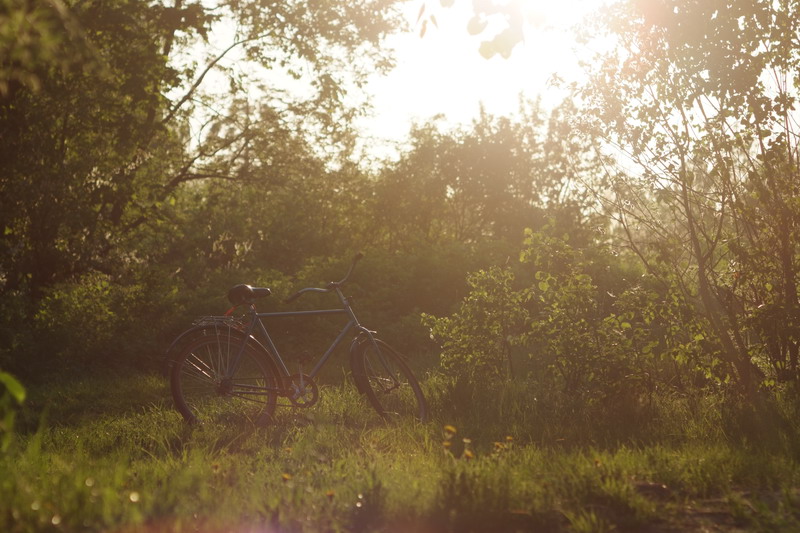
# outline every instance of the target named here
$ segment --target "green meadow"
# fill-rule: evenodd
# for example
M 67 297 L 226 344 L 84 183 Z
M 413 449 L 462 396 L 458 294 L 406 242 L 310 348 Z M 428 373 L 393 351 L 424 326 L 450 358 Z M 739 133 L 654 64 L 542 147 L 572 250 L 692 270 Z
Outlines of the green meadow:
M 423 532 L 558 531 L 796 531 L 800 524 L 800 437 L 796 403 L 774 399 L 755 405 L 727 405 L 722 398 L 661 398 L 631 411 L 575 419 L 556 402 L 531 398 L 531 391 L 511 386 L 502 394 L 477 396 L 454 403 L 454 389 L 434 376 L 425 381 L 435 418 L 428 423 L 388 424 L 373 413 L 354 387 L 346 382 L 324 386 L 320 405 L 308 410 L 279 409 L 275 424 L 265 428 L 217 425 L 188 426 L 172 408 L 166 381 L 158 375 L 120 375 L 52 381 L 30 390 L 15 436 L 0 460 L 0 525 L 2 531 L 179 531 L 288 532 L 349 531 Z

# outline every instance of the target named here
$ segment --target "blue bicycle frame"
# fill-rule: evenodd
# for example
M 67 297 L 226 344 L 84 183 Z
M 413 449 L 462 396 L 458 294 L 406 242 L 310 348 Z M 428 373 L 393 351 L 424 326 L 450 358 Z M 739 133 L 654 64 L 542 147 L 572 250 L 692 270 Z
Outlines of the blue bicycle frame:
M 254 334 L 257 324 L 260 335 L 266 342 L 266 347 L 284 378 L 290 377 L 290 373 L 262 320 L 268 318 L 311 316 L 320 315 L 343 314 L 347 315 L 348 321 L 336 338 L 321 357 L 308 375 L 312 379 L 318 374 L 335 350 L 349 333 L 355 329 L 364 334 L 374 343 L 374 332 L 361 325 L 351 308 L 348 298 L 344 296 L 337 283 L 328 289 L 312 288 L 303 289 L 287 300 L 292 300 L 307 292 L 316 292 L 327 293 L 334 289 L 342 304 L 343 308 L 331 309 L 258 313 L 254 305 L 250 303 L 250 320 L 244 333 L 246 338 L 256 338 Z M 242 343 L 225 377 L 232 378 L 236 371 L 247 343 Z

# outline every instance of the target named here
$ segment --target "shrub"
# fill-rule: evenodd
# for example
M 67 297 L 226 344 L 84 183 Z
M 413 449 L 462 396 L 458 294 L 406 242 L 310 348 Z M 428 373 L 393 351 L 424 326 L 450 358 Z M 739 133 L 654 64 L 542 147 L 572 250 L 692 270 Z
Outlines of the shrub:
M 458 310 L 450 317 L 437 318 L 430 315 L 423 315 L 423 320 L 430 328 L 433 337 L 441 342 L 442 350 L 441 361 L 444 368 L 456 376 L 469 379 L 478 378 L 491 382 L 501 377 L 513 375 L 513 367 L 511 359 L 511 348 L 528 320 L 527 312 L 524 306 L 528 294 L 524 291 L 516 291 L 511 288 L 514 276 L 510 269 L 495 267 L 470 274 L 467 279 L 471 292 L 462 302 Z
M 509 366 L 512 346 L 520 346 L 529 361 L 528 379 L 538 382 L 541 396 L 554 395 L 573 399 L 576 408 L 600 403 L 607 405 L 635 405 L 638 397 L 652 386 L 651 369 L 654 358 L 651 331 L 627 291 L 618 299 L 596 284 L 592 275 L 600 265 L 613 262 L 599 245 L 587 250 L 570 246 L 566 238 L 560 238 L 528 231 L 520 265 L 524 273 L 532 274 L 529 285 L 515 290 L 513 286 L 515 277 L 510 268 L 493 268 L 471 274 L 468 278 L 470 292 L 454 315 L 444 318 L 424 317 L 442 347 L 442 364 L 449 373 L 469 379 L 475 386 L 488 386 L 505 374 L 503 370 Z M 641 290 L 635 286 L 628 291 Z

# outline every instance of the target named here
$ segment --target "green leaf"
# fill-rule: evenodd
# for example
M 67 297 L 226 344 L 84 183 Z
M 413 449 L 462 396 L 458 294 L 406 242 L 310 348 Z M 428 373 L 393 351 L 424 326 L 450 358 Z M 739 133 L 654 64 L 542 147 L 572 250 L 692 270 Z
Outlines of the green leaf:
M 0 372 L 0 382 L 4 384 L 7 390 L 18 403 L 24 402 L 26 395 L 25 387 L 14 377 L 12 375 L 5 372 Z
M 654 348 L 657 347 L 658 343 L 657 341 L 651 341 L 644 346 L 642 350 L 642 353 L 647 354 L 651 353 Z

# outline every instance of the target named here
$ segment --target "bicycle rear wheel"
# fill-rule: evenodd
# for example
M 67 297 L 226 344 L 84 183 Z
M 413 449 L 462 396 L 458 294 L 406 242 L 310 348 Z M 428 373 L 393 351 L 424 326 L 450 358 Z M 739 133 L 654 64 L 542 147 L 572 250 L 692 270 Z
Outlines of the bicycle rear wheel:
M 357 386 L 365 395 L 378 414 L 388 420 L 416 419 L 425 422 L 428 415 L 427 403 L 419 383 L 403 357 L 386 343 L 379 340 L 364 340 L 359 347 L 355 357 L 351 362 L 353 375 Z
M 270 421 L 275 410 L 280 382 L 279 375 L 272 361 L 263 353 L 251 345 L 245 347 L 237 369 L 231 376 L 226 376 L 241 348 L 243 339 L 228 335 L 204 335 L 190 341 L 175 359 L 171 373 L 171 389 L 176 408 L 188 422 L 249 422 L 262 425 Z

